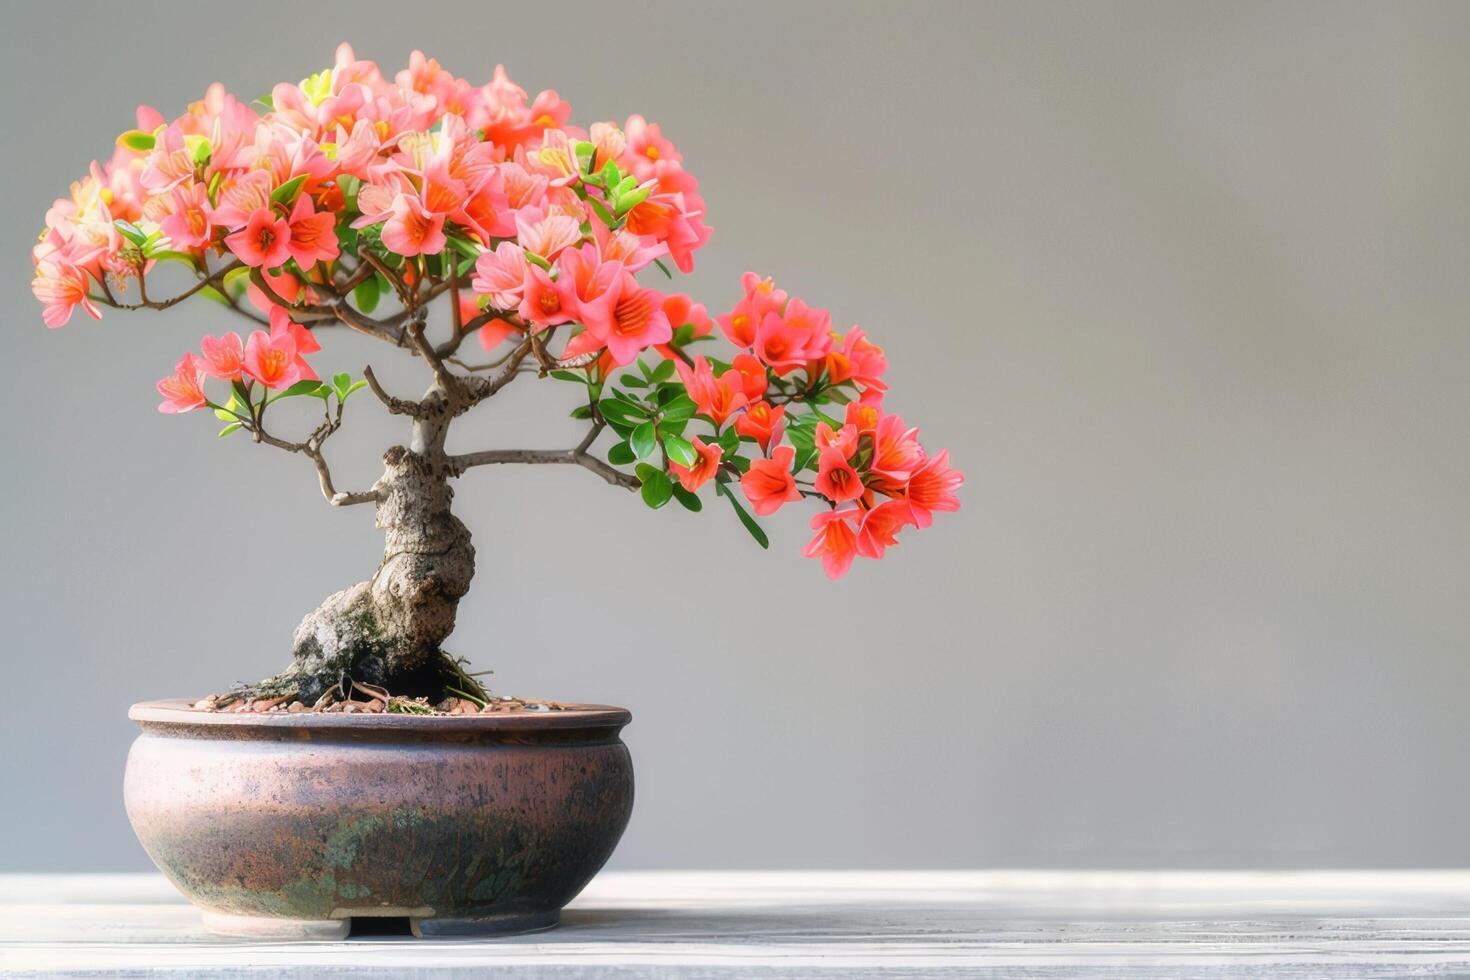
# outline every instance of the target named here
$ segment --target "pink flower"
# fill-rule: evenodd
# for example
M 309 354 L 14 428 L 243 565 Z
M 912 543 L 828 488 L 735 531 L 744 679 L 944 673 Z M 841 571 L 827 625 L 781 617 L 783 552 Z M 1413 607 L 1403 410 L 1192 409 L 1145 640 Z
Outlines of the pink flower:
M 437 254 L 443 251 L 447 241 L 444 233 L 445 215 L 430 212 L 417 196 L 401 192 L 393 200 L 390 216 L 382 227 L 381 238 L 384 245 L 397 254 L 408 257 L 424 254 Z
M 291 321 L 287 310 L 275 305 L 270 312 L 270 335 L 273 341 L 289 340 L 294 352 L 294 362 L 299 380 L 317 380 L 318 376 L 305 360 L 303 355 L 316 352 L 321 349 L 320 344 L 312 333 L 305 326 Z
M 288 388 L 302 378 L 295 344 L 288 331 L 275 336 L 262 331 L 254 331 L 246 343 L 244 358 L 244 367 L 247 374 L 267 388 L 274 389 Z
M 165 413 L 182 413 L 205 405 L 207 400 L 203 391 L 205 374 L 198 365 L 192 352 L 188 352 L 177 362 L 174 375 L 160 380 L 155 387 L 165 400 L 159 405 L 159 411 Z
M 698 407 L 698 411 L 712 419 L 718 428 L 722 427 L 727 419 L 746 404 L 748 399 L 741 389 L 741 375 L 732 368 L 716 378 L 707 359 L 702 356 L 696 356 L 693 367 L 688 366 L 682 361 L 675 361 L 675 367 L 690 396 Z
M 551 262 L 563 249 L 578 243 L 582 237 L 580 223 L 575 218 L 562 214 L 537 215 L 524 213 L 517 214 L 517 240 L 527 250 Z
M 907 501 L 891 498 L 864 512 L 859 524 L 857 539 L 858 554 L 874 559 L 881 558 L 887 548 L 897 544 L 897 533 L 905 526 L 914 522 L 912 508 Z
M 906 498 L 912 507 L 914 522 L 918 528 L 927 528 L 932 524 L 934 511 L 956 511 L 960 507 L 956 491 L 964 482 L 964 473 L 949 466 L 947 450 L 943 450 L 922 465 L 909 480 Z
M 772 312 L 766 314 L 756 331 L 753 344 L 755 356 L 768 365 L 780 375 L 785 375 L 804 367 L 819 354 L 812 344 L 812 333 L 804 323 L 789 321 L 779 314 Z M 790 306 L 799 301 L 793 300 Z
M 556 263 L 558 270 L 557 288 L 561 295 L 564 308 L 572 312 L 574 318 L 586 325 L 589 331 L 600 337 L 606 337 L 612 329 L 612 315 L 621 293 L 623 266 L 615 261 L 601 261 L 595 244 L 589 243 L 577 249 L 568 248 L 561 252 Z
M 224 242 L 246 266 L 272 268 L 279 267 L 290 258 L 290 228 L 285 220 L 277 217 L 269 207 L 261 207 L 251 214 L 244 228 L 227 237 Z
M 290 253 L 302 270 L 309 270 L 318 261 L 332 262 L 339 256 L 339 247 L 335 229 L 335 215 L 329 211 L 316 212 L 309 194 L 302 193 L 297 199 L 289 218 L 289 247 Z
M 160 221 L 160 228 L 177 249 L 191 249 L 205 245 L 213 238 L 214 229 L 210 216 L 212 209 L 210 205 L 206 185 L 197 182 L 178 186 L 171 191 L 168 201 L 170 212 Z
M 840 503 L 857 499 L 862 496 L 865 491 L 861 478 L 839 445 L 835 444 L 820 448 L 818 457 L 819 471 L 813 487 L 824 496 L 836 503 Z
M 201 339 L 201 347 L 203 363 L 201 367 L 204 373 L 219 380 L 228 381 L 241 380 L 244 367 L 244 351 L 240 336 L 231 330 L 220 337 L 206 336 Z
M 740 388 L 750 400 L 762 398 L 768 387 L 767 369 L 756 357 L 746 353 L 737 354 L 732 363 L 732 369 L 739 373 Z
M 683 489 L 691 493 L 697 492 L 700 487 L 718 472 L 722 455 L 722 448 L 717 444 L 707 444 L 697 436 L 692 439 L 691 444 L 699 456 L 690 468 L 669 459 L 669 469 L 678 479 Z
M 780 441 L 784 427 L 785 406 L 773 406 L 764 400 L 750 403 L 744 412 L 737 416 L 735 424 L 736 433 L 755 439 L 760 446 L 763 452 L 769 452 L 772 444 Z
M 741 477 L 741 488 L 756 514 L 762 516 L 773 514 L 786 503 L 799 500 L 801 496 L 790 471 L 795 451 L 792 446 L 778 446 L 769 459 L 757 459 L 752 461 L 747 472 Z
M 33 296 L 44 305 L 42 319 L 46 326 L 53 328 L 64 326 L 69 320 L 75 307 L 80 306 L 95 319 L 101 319 L 101 313 L 89 297 L 90 280 L 86 272 L 73 263 L 54 257 L 38 263 L 32 285 Z
M 624 272 L 618 301 L 613 310 L 611 323 L 606 336 L 602 338 L 615 363 L 620 366 L 632 363 L 644 348 L 669 341 L 673 331 L 662 308 L 661 295 L 654 290 L 640 287 L 630 273 Z
M 687 325 L 692 328 L 691 339 L 707 336 L 712 332 L 713 322 L 708 315 L 703 304 L 693 302 L 687 294 L 674 293 L 664 296 L 663 308 L 672 328 L 676 331 L 681 327 Z M 671 360 L 677 356 L 671 345 L 658 345 L 659 354 Z
M 572 311 L 564 304 L 562 292 L 546 271 L 535 265 L 527 263 L 525 272 L 524 291 L 518 310 L 521 318 L 539 328 L 567 322 L 572 319 Z
M 861 511 L 854 508 L 844 511 L 822 511 L 811 520 L 811 527 L 817 532 L 802 552 L 808 557 L 821 557 L 827 577 L 834 580 L 844 576 L 858 552 L 857 535 L 849 521 L 860 516 Z
M 218 206 L 214 208 L 211 219 L 214 224 L 228 228 L 238 228 L 246 224 L 254 214 L 271 206 L 270 197 L 274 184 L 271 174 L 263 170 L 252 170 L 233 180 L 224 182 L 219 191 Z
M 892 495 L 901 492 L 915 470 L 924 463 L 924 452 L 918 440 L 916 428 L 905 428 L 902 418 L 896 415 L 886 415 L 881 418 L 873 429 L 873 454 L 870 466 L 873 487 Z
M 489 296 L 491 304 L 497 309 L 506 310 L 519 306 L 525 288 L 527 264 L 523 248 L 514 242 L 504 241 L 498 244 L 493 252 L 486 252 L 480 255 L 476 262 L 474 278 L 471 285 L 475 292 Z

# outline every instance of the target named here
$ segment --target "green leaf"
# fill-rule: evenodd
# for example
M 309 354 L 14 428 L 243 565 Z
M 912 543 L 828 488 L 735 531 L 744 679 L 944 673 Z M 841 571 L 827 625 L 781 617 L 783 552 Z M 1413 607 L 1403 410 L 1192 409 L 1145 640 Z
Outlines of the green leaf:
M 648 199 L 652 186 L 642 186 L 625 193 L 619 192 L 617 200 L 616 214 L 621 217 Z
M 810 467 L 819 458 L 819 451 L 813 446 L 798 451 L 794 456 L 792 472 L 797 474 Z
M 230 300 L 222 293 L 212 286 L 206 285 L 199 290 L 200 295 L 212 301 L 226 306 L 230 306 Z
M 692 444 L 678 435 L 666 433 L 663 436 L 663 444 L 670 460 L 686 467 L 691 467 L 698 461 L 699 455 Z
M 301 380 L 270 398 L 267 402 L 274 402 L 284 398 L 304 395 L 325 398 L 329 396 L 332 391 L 331 387 L 317 380 Z
M 653 422 L 647 421 L 635 427 L 629 440 L 633 453 L 640 459 L 646 459 L 652 455 L 657 446 L 657 439 Z
M 332 380 L 331 386 L 340 400 L 344 400 L 351 389 L 352 383 L 352 379 L 349 373 L 343 372 L 335 375 Z
M 634 425 L 646 420 L 648 416 L 647 411 L 641 407 L 615 397 L 603 398 L 598 404 L 599 410 L 604 418 L 611 423 L 618 422 Z
M 237 301 L 246 293 L 249 283 L 249 275 L 251 270 L 247 267 L 241 266 L 230 270 L 223 278 L 222 283 L 225 293 Z
M 294 203 L 296 195 L 309 175 L 302 174 L 279 186 L 270 194 L 270 202 L 289 206 Z
M 357 391 L 367 387 L 367 382 L 364 380 L 358 380 L 351 384 L 340 398 L 344 401 Z
M 665 472 L 645 463 L 638 466 L 637 473 L 642 482 L 641 495 L 646 505 L 655 510 L 663 506 L 673 497 L 673 483 Z
M 550 377 L 565 381 L 585 384 L 586 380 L 585 375 L 580 375 L 570 371 L 564 370 L 555 370 L 550 373 Z
M 142 247 L 148 241 L 148 235 L 131 223 L 123 219 L 115 219 L 114 224 L 121 234 L 136 246 Z
M 454 233 L 450 233 L 445 235 L 447 243 L 463 256 L 476 260 L 483 252 L 481 248 L 465 236 Z
M 375 274 L 360 283 L 353 289 L 353 299 L 358 309 L 365 314 L 371 314 L 379 302 L 381 294 L 381 287 Z
M 608 449 L 607 460 L 614 465 L 627 465 L 633 463 L 636 458 L 634 451 L 627 442 L 623 441 L 615 444 Z
M 234 422 L 225 426 L 218 432 L 217 437 L 222 438 L 231 434 L 242 427 L 241 422 Z
M 680 394 L 661 407 L 662 418 L 666 421 L 673 422 L 686 420 L 694 415 L 697 410 L 697 406 L 693 400 L 686 395 Z
M 655 258 L 654 263 L 664 274 L 667 278 L 672 279 L 673 277 L 670 271 L 661 260 Z
M 601 221 L 606 225 L 610 227 L 616 224 L 616 219 L 598 199 L 589 196 L 586 200 Z
M 722 450 L 723 456 L 733 456 L 738 453 L 740 446 L 740 437 L 737 431 L 732 427 L 725 430 L 719 437 L 718 442 Z
M 632 387 L 643 388 L 648 386 L 648 382 L 642 378 L 631 374 L 625 374 L 620 379 L 621 383 L 627 386 Z
M 525 259 L 530 262 L 547 271 L 551 271 L 551 265 L 548 260 L 527 250 L 523 252 Z
M 119 135 L 116 141 L 117 145 L 131 149 L 138 152 L 146 152 L 152 150 L 155 145 L 155 138 L 152 134 L 138 130 L 130 130 Z
M 337 177 L 337 184 L 343 195 L 346 211 L 358 211 L 357 198 L 361 185 L 361 178 L 345 174 Z
M 577 406 L 571 410 L 570 417 L 574 419 L 580 419 L 584 420 L 592 418 L 592 405 L 583 404 Z
M 672 488 L 675 499 L 688 510 L 694 512 L 699 512 L 702 508 L 702 503 L 697 495 L 686 490 L 682 486 L 674 484 Z
M 751 515 L 744 508 L 738 501 L 729 487 L 727 482 L 723 480 L 716 480 L 716 492 L 723 495 L 729 500 L 739 519 L 749 533 L 763 549 L 769 549 L 769 540 L 764 531 Z
M 669 360 L 664 360 L 653 369 L 649 375 L 649 380 L 654 383 L 660 383 L 669 380 L 675 372 L 675 365 L 673 361 Z

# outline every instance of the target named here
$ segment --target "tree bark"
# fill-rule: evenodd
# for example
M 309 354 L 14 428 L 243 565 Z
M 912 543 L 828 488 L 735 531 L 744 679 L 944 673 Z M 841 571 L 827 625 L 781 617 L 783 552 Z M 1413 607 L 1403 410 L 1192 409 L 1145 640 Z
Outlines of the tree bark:
M 454 628 L 458 601 L 468 590 L 475 569 L 475 552 L 468 529 L 451 512 L 450 466 L 442 448 L 452 408 L 436 384 L 419 404 L 425 409 L 414 421 L 411 447 L 395 446 L 384 455 L 385 472 L 371 490 L 376 499 L 376 525 L 386 533 L 385 555 L 372 578 L 334 594 L 302 620 L 293 637 L 293 664 L 285 671 L 243 692 L 251 696 L 293 696 L 310 706 L 331 690 L 349 696 L 353 681 L 376 685 L 395 695 L 441 698 L 451 686 L 482 696 L 483 691 L 441 647 Z

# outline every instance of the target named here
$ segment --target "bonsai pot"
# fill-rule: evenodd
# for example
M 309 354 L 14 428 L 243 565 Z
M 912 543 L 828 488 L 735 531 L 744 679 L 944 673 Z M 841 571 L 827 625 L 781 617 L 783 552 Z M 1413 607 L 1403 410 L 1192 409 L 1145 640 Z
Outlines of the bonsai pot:
M 556 711 L 455 715 L 212 712 L 194 709 L 183 699 L 134 704 L 128 715 L 143 728 L 128 756 L 125 779 L 126 811 L 139 840 L 156 865 L 204 914 L 206 928 L 225 935 L 345 937 L 358 917 L 402 917 L 418 936 L 524 932 L 556 926 L 560 911 L 604 865 L 627 826 L 633 799 L 632 759 L 618 733 L 632 718 L 624 708 L 583 704 Z

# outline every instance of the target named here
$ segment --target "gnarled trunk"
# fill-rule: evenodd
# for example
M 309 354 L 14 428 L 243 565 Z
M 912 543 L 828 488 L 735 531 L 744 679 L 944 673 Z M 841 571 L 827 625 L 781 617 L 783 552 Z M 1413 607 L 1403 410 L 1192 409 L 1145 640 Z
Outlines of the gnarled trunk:
M 385 472 L 372 489 L 376 502 L 376 525 L 386 533 L 385 555 L 372 578 L 332 595 L 301 621 L 293 636 L 293 663 L 287 670 L 243 692 L 261 697 L 292 695 L 310 706 L 332 689 L 347 697 L 353 680 L 386 688 L 392 695 L 442 697 L 450 686 L 482 695 L 483 691 L 441 647 L 454 627 L 458 601 L 468 590 L 474 571 L 474 551 L 467 528 L 451 512 L 452 492 L 443 442 L 452 411 L 437 385 L 424 398 L 425 411 L 414 422 L 411 447 L 395 446 L 384 455 Z
M 387 533 L 384 557 L 372 578 L 332 595 L 304 619 L 294 632 L 293 665 L 286 673 L 295 684 L 298 698 L 310 705 L 332 687 L 349 688 L 352 679 L 387 688 L 394 694 L 439 696 L 446 681 L 460 676 L 440 647 L 454 628 L 458 600 L 467 592 L 474 570 L 474 551 L 468 530 L 449 510 L 453 494 L 443 467 L 404 447 L 394 447 L 385 455 L 386 471 L 373 489 L 379 494 L 376 525 Z

